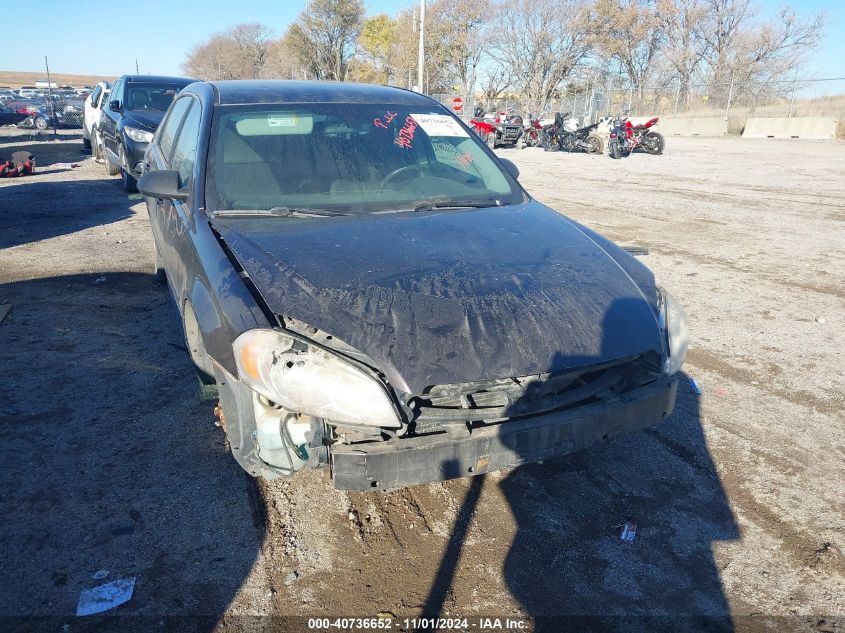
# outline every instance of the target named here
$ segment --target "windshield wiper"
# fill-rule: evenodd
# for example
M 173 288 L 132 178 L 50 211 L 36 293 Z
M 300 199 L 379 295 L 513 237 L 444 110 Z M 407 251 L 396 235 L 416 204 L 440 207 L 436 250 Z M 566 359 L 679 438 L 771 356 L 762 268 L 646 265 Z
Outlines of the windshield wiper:
M 344 216 L 349 214 L 321 209 L 303 208 L 298 209 L 284 206 L 280 206 L 269 209 L 247 210 L 223 210 L 213 213 L 217 217 L 259 216 L 286 217 L 323 217 Z
M 452 209 L 475 208 L 486 208 L 490 207 L 501 206 L 501 200 L 491 198 L 483 200 L 442 200 L 426 201 L 415 206 L 413 210 L 417 212 L 438 209 Z

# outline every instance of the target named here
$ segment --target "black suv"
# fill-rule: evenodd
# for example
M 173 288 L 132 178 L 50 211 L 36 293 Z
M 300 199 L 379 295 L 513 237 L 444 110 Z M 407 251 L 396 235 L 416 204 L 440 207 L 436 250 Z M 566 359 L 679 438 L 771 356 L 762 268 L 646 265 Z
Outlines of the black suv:
M 121 174 L 125 191 L 136 192 L 136 178 L 140 176 L 145 151 L 157 127 L 177 93 L 195 80 L 181 77 L 125 75 L 118 79 L 112 87 L 108 107 L 103 108 L 99 131 L 105 156 L 105 164 L 109 175 Z

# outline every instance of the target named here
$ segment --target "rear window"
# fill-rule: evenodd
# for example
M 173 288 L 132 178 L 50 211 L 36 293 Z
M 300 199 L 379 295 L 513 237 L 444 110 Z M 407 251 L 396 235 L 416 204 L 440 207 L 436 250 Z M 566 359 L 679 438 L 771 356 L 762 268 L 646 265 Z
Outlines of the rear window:
M 184 85 L 170 84 L 136 83 L 128 83 L 126 86 L 126 95 L 124 101 L 128 110 L 141 110 L 164 111 L 169 107 L 178 92 L 185 87 Z
M 268 210 L 279 207 L 361 213 L 408 209 L 425 202 L 470 201 L 474 203 L 511 204 L 522 200 L 524 195 L 474 135 L 443 109 L 404 105 L 324 103 L 315 104 L 220 106 L 216 109 L 208 158 L 206 198 L 209 211 Z

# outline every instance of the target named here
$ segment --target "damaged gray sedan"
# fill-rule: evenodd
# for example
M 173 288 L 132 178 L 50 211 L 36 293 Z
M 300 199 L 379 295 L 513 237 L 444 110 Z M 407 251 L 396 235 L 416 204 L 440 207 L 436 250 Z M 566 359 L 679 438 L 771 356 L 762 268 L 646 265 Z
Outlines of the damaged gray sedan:
M 155 245 L 155 272 L 167 282 L 181 314 L 189 352 L 203 379 L 219 387 L 219 414 L 235 458 L 251 475 L 273 478 L 308 468 L 329 468 L 336 488 L 387 489 L 470 475 L 563 455 L 619 433 L 640 429 L 664 419 L 672 411 L 687 344 L 686 314 L 642 263 L 601 236 L 534 201 L 518 184 L 516 166 L 495 156 L 461 121 L 434 100 L 412 92 L 388 87 L 312 82 L 197 82 L 181 91 L 149 146 L 139 187 L 146 197 Z

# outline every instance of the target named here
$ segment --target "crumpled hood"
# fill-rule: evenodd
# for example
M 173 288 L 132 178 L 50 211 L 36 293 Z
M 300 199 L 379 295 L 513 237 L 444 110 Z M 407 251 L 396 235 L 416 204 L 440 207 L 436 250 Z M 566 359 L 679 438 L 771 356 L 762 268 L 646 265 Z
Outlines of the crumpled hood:
M 133 110 L 128 112 L 123 122 L 126 125 L 143 129 L 154 132 L 163 118 L 165 112 L 150 110 Z
M 654 280 L 648 269 L 621 249 L 533 200 L 521 205 L 497 208 L 332 218 L 214 218 L 212 222 L 275 313 L 289 316 L 326 331 L 372 358 L 396 388 L 418 394 L 428 386 L 525 375 L 584 366 L 653 350 L 662 352 L 662 340 L 657 323 Z

